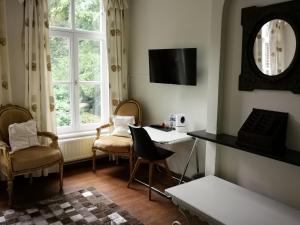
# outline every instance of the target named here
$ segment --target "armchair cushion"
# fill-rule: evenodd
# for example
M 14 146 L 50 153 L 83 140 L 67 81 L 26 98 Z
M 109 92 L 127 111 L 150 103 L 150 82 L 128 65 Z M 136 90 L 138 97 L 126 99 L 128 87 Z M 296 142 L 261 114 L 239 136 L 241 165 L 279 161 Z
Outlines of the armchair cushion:
M 52 164 L 61 159 L 61 153 L 59 149 L 43 146 L 34 146 L 36 147 L 32 147 L 11 153 L 12 168 L 14 172 L 17 172 L 25 170 L 36 169 L 43 167 L 48 164 Z
M 134 116 L 119 116 L 117 115 L 113 117 L 114 131 L 113 129 L 112 135 L 117 136 L 131 137 L 130 132 L 128 125 L 129 124 L 133 125 L 134 123 L 135 125 L 135 120 Z
M 37 126 L 35 121 L 33 120 L 29 120 L 29 121 L 21 123 L 16 123 L 9 125 L 8 129 L 9 133 L 9 140 L 12 151 L 15 151 L 33 146 L 37 146 L 40 145 L 40 144 L 37 137 Z
M 21 107 L 15 106 L 8 106 L 4 107 L 1 107 L 0 114 L 0 139 L 6 143 L 8 146 L 9 144 L 9 136 L 8 129 L 9 125 L 13 124 L 14 123 L 20 123 L 25 122 L 32 119 L 32 117 L 30 113 L 27 109 Z
M 132 145 L 132 139 L 127 137 L 113 136 L 104 136 L 104 135 L 99 138 L 100 139 L 95 140 L 93 148 L 94 147 L 98 148 L 101 150 L 110 152 L 121 153 L 127 153 L 129 152 Z

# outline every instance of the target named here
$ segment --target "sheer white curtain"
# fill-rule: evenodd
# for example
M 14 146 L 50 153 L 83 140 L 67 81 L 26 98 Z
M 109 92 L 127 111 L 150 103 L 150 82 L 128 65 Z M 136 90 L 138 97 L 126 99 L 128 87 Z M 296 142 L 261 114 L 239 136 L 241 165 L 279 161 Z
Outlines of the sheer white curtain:
M 7 31 L 6 22 L 6 0 L 0 0 L 0 86 L 0 104 L 4 105 L 8 103 L 11 103 L 11 95 L 10 76 L 9 66 L 8 49 Z
M 55 113 L 54 97 L 53 95 L 51 73 L 51 68 L 49 44 L 49 33 L 48 10 L 47 0 L 25 0 L 24 3 L 25 10 L 24 17 L 24 36 L 25 58 L 25 105 L 31 112 L 38 125 L 38 130 L 56 132 Z
M 128 91 L 127 58 L 127 42 L 126 38 L 127 26 L 125 18 L 125 12 L 128 7 L 127 0 L 104 0 L 104 4 L 106 13 L 106 19 L 107 45 L 109 72 L 109 90 L 110 98 L 109 102 L 110 106 L 110 114 L 112 114 L 117 105 L 122 101 L 128 98 Z

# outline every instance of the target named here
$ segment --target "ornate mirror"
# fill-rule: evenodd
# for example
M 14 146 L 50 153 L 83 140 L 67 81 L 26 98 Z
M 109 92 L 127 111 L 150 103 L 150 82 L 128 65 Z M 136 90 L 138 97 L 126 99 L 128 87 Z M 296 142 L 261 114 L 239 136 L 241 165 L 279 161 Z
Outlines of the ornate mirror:
M 269 89 L 280 90 L 290 90 L 295 93 L 300 93 L 300 73 L 299 54 L 299 35 L 300 17 L 299 13 L 300 7 L 300 3 L 296 1 L 291 1 L 273 5 L 261 7 L 251 7 L 242 9 L 243 42 L 242 55 L 242 71 L 239 80 L 239 90 Z

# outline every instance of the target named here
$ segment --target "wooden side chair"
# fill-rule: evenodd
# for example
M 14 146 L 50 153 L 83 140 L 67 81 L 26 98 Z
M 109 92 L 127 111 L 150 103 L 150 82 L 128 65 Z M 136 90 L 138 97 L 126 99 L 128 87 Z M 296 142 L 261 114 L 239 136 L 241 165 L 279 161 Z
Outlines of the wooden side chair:
M 144 128 L 130 125 L 129 127 L 132 135 L 133 141 L 133 147 L 135 155 L 138 157 L 134 168 L 129 181 L 128 184 L 128 188 L 135 177 L 135 175 L 141 163 L 145 163 L 149 164 L 149 200 L 151 200 L 152 181 L 153 169 L 154 164 L 158 165 L 163 164 L 169 176 L 171 176 L 171 173 L 168 166 L 166 159 L 171 156 L 174 152 L 161 148 L 155 145 L 151 139 L 147 132 Z
M 125 156 L 129 158 L 129 164 L 130 174 L 131 174 L 133 167 L 132 137 L 131 136 L 127 137 L 122 136 L 118 136 L 110 134 L 101 134 L 102 129 L 113 127 L 114 126 L 113 122 L 108 124 L 105 124 L 100 126 L 97 130 L 97 135 L 92 147 L 93 159 L 93 171 L 96 172 L 96 151 L 102 151 L 111 154 L 115 156 Z M 117 107 L 114 113 L 115 116 L 134 116 L 136 125 L 141 125 L 141 111 L 140 104 L 136 100 L 132 100 L 127 100 L 120 103 Z
M 57 142 L 58 138 L 56 135 L 50 132 L 37 132 L 37 136 L 43 136 L 51 139 L 52 142 L 46 146 L 36 146 L 30 147 L 16 151 L 11 151 L 9 140 L 9 135 L 8 128 L 10 124 L 17 123 L 22 123 L 33 119 L 31 113 L 26 109 L 19 106 L 13 105 L 0 106 L 0 167 L 1 171 L 7 178 L 7 189 L 9 196 L 9 207 L 12 203 L 13 181 L 15 176 L 22 175 L 35 172 L 35 171 L 47 168 L 56 164 L 59 164 L 59 184 L 60 190 L 62 190 L 63 184 L 63 167 L 64 159 Z

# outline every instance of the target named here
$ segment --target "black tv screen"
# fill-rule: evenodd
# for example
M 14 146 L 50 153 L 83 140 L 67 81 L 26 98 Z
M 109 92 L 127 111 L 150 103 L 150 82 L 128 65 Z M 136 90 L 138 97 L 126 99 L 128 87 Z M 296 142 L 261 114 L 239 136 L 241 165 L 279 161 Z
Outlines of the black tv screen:
M 155 83 L 177 84 L 184 85 L 196 85 L 196 60 L 197 62 L 196 55 L 196 48 L 183 48 L 179 49 L 153 49 L 149 50 L 149 62 L 150 78 L 150 82 Z

